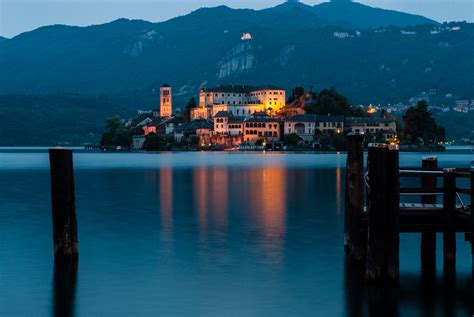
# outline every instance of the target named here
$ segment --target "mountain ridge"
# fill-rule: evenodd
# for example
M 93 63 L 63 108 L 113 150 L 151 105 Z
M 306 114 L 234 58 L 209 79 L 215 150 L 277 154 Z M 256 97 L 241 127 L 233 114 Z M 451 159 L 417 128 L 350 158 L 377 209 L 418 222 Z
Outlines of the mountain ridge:
M 118 19 L 108 23 L 86 27 L 54 25 L 23 33 L 3 43 L 0 52 L 0 94 L 45 94 L 66 92 L 92 94 L 110 94 L 144 92 L 156 89 L 162 82 L 169 81 L 175 86 L 175 92 L 184 99 L 193 94 L 202 86 L 238 82 L 257 84 L 270 81 L 288 89 L 295 85 L 316 85 L 320 88 L 333 86 L 349 96 L 354 102 L 399 101 L 439 84 L 447 75 L 458 76 L 462 68 L 469 70 L 473 67 L 467 56 L 472 46 L 467 41 L 472 38 L 472 25 L 468 24 L 458 33 L 446 31 L 438 35 L 431 35 L 430 30 L 441 27 L 435 21 L 401 28 L 387 25 L 378 30 L 357 28 L 350 24 L 358 17 L 343 15 L 345 22 L 328 22 L 330 15 L 319 18 L 321 7 L 356 6 L 377 14 L 385 14 L 387 10 L 373 8 L 353 2 L 334 2 L 311 6 L 296 2 L 286 2 L 275 7 L 260 10 L 246 9 L 234 9 L 224 6 L 198 9 L 187 15 L 156 23 L 140 20 Z M 456 66 L 444 71 L 445 66 L 451 59 L 461 61 L 463 67 Z M 253 40 L 241 41 L 242 33 L 251 33 Z M 405 75 L 424 79 L 415 85 Z M 465 83 L 453 91 L 463 94 Z M 422 54 L 428 49 L 431 61 Z M 415 35 L 400 34 L 406 30 L 412 30 L 406 34 L 419 33 Z M 453 85 L 447 85 L 446 89 L 451 90 Z M 472 79 L 466 79 L 469 86 Z

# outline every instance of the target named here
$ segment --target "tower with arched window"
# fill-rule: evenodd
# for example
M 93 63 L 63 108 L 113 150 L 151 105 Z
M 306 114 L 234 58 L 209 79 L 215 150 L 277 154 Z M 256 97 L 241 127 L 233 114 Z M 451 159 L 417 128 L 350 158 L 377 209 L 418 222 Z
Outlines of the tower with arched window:
M 163 117 L 171 117 L 172 113 L 172 88 L 169 84 L 165 84 L 160 87 L 160 116 Z

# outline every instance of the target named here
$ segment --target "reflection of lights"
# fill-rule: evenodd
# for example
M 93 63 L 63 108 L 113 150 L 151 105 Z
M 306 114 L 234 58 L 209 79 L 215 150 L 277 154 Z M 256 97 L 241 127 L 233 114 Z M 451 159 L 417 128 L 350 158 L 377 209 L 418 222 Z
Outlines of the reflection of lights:
M 172 229 L 172 222 L 173 208 L 172 204 L 173 196 L 173 178 L 172 169 L 168 168 L 160 169 L 159 176 L 160 174 L 160 209 L 161 221 L 164 233 L 167 234 L 171 233 Z
M 255 216 L 260 220 L 263 231 L 263 245 L 268 254 L 276 260 L 280 260 L 284 235 L 286 228 L 285 222 L 286 218 L 287 193 L 286 191 L 287 177 L 285 168 L 265 168 L 261 170 L 249 171 L 248 176 L 250 181 L 248 192 L 252 194 L 250 198 L 250 204 L 254 206 L 254 209 L 260 211 Z

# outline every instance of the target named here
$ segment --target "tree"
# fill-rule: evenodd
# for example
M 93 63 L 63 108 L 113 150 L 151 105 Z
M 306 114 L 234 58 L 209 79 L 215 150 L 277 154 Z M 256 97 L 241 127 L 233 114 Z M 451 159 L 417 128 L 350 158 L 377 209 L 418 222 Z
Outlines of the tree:
M 304 95 L 304 88 L 299 86 L 292 89 L 292 93 L 289 98 L 288 101 L 290 103 L 294 102 L 294 101 L 299 99 L 300 97 Z
M 125 128 L 119 116 L 115 116 L 107 119 L 106 124 L 107 129 L 103 134 L 101 140 L 101 147 L 124 146 L 129 147 L 132 142 L 132 134 L 130 130 Z
M 105 148 L 107 148 L 113 146 L 113 140 L 114 136 L 111 132 L 107 131 L 105 132 L 104 132 L 101 138 L 101 146 Z
M 347 98 L 339 93 L 333 88 L 329 89 L 324 89 L 318 94 L 315 102 L 306 106 L 305 109 L 306 113 L 312 114 L 323 115 L 353 115 L 355 111 L 350 106 Z
M 183 113 L 183 116 L 186 122 L 192 121 L 191 120 L 191 109 L 197 107 L 197 105 L 196 101 L 194 97 L 191 97 L 188 102 Z
M 438 126 L 432 114 L 428 109 L 428 105 L 426 101 L 419 101 L 415 107 L 411 107 L 407 109 L 403 117 L 403 122 L 402 141 L 406 143 L 419 143 L 421 139 L 424 144 L 433 144 L 445 140 L 445 133 L 444 128 Z
M 291 133 L 284 136 L 284 141 L 285 145 L 289 145 L 293 146 L 298 144 L 302 139 L 299 135 L 295 133 Z
M 113 134 L 120 128 L 121 128 L 123 124 L 122 125 L 121 118 L 118 116 L 113 116 L 115 117 L 108 118 L 107 121 L 107 131 Z
M 143 148 L 147 151 L 159 151 L 166 150 L 167 144 L 166 138 L 164 136 L 153 133 L 149 133 L 149 134 L 145 136 L 145 141 L 143 145 Z
M 131 129 L 121 128 L 116 131 L 116 132 L 113 138 L 113 144 L 116 146 L 126 147 L 130 147 L 133 141 L 132 133 Z

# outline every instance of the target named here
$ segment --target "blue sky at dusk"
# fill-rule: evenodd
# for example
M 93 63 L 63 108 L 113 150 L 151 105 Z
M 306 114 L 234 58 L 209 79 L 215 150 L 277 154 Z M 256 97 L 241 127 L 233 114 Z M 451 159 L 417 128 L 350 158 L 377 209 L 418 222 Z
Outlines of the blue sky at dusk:
M 173 17 L 186 14 L 201 7 L 208 7 L 220 5 L 225 5 L 236 8 L 250 8 L 259 9 L 276 5 L 283 2 L 283 0 L 260 0 L 256 1 L 244 0 L 71 0 L 0 0 L 0 36 L 12 37 L 22 32 L 28 31 L 44 25 L 57 24 L 79 25 L 83 26 L 108 22 L 122 17 L 126 18 L 147 20 L 153 22 L 163 21 Z M 474 0 L 360 0 L 359 2 L 372 6 L 390 9 L 423 15 L 438 21 L 459 21 L 463 20 L 474 21 Z M 312 5 L 323 1 L 300 1 Z

